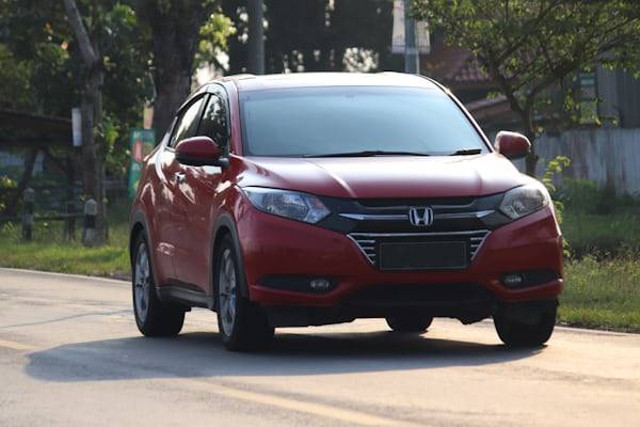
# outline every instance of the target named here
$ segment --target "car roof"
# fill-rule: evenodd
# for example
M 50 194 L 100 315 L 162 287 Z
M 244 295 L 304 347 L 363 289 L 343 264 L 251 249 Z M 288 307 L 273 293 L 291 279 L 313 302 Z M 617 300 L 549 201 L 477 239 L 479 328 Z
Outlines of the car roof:
M 433 89 L 439 88 L 437 84 L 430 80 L 416 75 L 391 72 L 375 73 L 325 72 L 317 72 L 313 73 L 297 73 L 262 75 L 258 76 L 246 74 L 228 76 L 221 79 L 223 81 L 232 81 L 240 92 L 307 87 L 352 86 L 384 86 L 411 87 Z

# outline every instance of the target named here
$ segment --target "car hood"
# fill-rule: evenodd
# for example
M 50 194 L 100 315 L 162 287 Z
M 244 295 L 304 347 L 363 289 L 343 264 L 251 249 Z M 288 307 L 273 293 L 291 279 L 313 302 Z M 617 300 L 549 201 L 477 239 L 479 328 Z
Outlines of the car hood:
M 528 178 L 518 172 L 511 162 L 498 153 L 469 156 L 435 157 L 384 156 L 357 158 L 288 158 L 258 157 L 234 158 L 242 163 L 242 170 L 237 183 L 242 187 L 255 186 L 296 190 L 325 196 L 360 199 L 365 198 L 409 198 L 478 196 L 499 193 L 525 183 Z

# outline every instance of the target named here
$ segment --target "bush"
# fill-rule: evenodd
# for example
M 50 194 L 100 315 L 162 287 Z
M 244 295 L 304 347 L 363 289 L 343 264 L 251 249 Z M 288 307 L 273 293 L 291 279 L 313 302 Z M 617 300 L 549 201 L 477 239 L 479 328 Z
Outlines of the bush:
M 0 176 L 0 213 L 4 211 L 7 200 L 11 190 L 15 189 L 17 185 L 16 181 L 12 179 L 7 176 Z

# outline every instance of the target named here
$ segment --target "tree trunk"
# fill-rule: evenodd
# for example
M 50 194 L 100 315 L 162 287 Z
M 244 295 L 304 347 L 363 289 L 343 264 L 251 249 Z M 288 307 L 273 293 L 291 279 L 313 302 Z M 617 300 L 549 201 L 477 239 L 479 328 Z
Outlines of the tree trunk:
M 248 72 L 259 75 L 265 73 L 264 40 L 263 11 L 263 0 L 248 0 L 247 9 L 249 17 L 248 62 Z
M 76 4 L 74 0 L 64 0 L 66 10 L 69 21 L 74 30 L 84 64 L 85 74 L 85 85 L 81 103 L 82 117 L 82 141 L 83 181 L 85 197 L 96 199 L 97 205 L 96 230 L 95 239 L 90 245 L 102 245 L 107 239 L 106 196 L 104 184 L 105 172 L 103 143 L 102 138 L 96 138 L 95 129 L 101 129 L 102 121 L 102 96 L 101 92 L 104 79 L 104 72 L 102 66 L 102 60 L 95 45 L 91 42 Z
M 154 77 L 157 96 L 154 105 L 154 113 L 153 124 L 156 134 L 156 140 L 159 142 L 171 123 L 176 111 L 188 95 L 190 91 L 193 68 L 193 62 L 199 38 L 199 30 L 205 21 L 213 11 L 217 2 L 204 2 L 200 0 L 169 0 L 162 2 L 155 0 L 137 0 L 136 9 L 142 21 L 149 25 L 152 34 Z
M 153 127 L 156 132 L 156 140 L 159 142 L 171 124 L 176 112 L 190 92 L 191 82 L 191 75 L 177 72 L 173 73 L 164 73 L 156 72 L 155 82 L 157 93 L 154 104 Z M 169 63 L 156 66 L 169 69 L 173 68 Z
M 536 168 L 539 158 L 536 152 L 536 138 L 535 129 L 533 123 L 533 112 L 532 103 L 527 102 L 528 107 L 525 107 L 521 115 L 521 118 L 525 135 L 531 143 L 531 148 L 530 152 L 525 159 L 525 173 L 530 176 L 535 177 L 536 175 Z
M 104 155 L 101 138 L 96 137 L 95 130 L 100 128 L 102 123 L 101 90 L 103 79 L 103 72 L 99 69 L 94 69 L 87 78 L 81 104 L 82 114 L 82 159 L 83 189 L 85 197 L 96 199 L 98 210 L 96 221 L 96 240 L 92 245 L 101 245 L 107 240 L 106 195 L 104 183 L 105 173 Z

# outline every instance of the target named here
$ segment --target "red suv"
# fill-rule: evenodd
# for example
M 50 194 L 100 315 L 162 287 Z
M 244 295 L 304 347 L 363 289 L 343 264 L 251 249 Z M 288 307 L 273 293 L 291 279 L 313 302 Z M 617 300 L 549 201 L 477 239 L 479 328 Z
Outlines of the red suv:
M 526 154 L 531 145 L 522 134 L 499 132 L 493 147 L 469 113 L 449 91 L 430 79 L 394 73 L 370 74 L 321 73 L 260 76 L 243 75 L 223 78 L 203 86 L 187 99 L 161 143 L 146 159 L 131 216 L 131 251 L 134 309 L 137 326 L 145 336 L 177 335 L 191 306 L 216 310 L 221 338 L 231 351 L 262 348 L 272 339 L 275 327 L 320 325 L 352 321 L 357 318 L 385 318 L 391 330 L 401 333 L 424 333 L 434 317 L 455 317 L 467 325 L 492 316 L 500 339 L 509 346 L 540 346 L 551 337 L 555 321 L 558 296 L 562 288 L 562 241 L 549 194 L 539 182 L 518 172 L 509 160 Z

